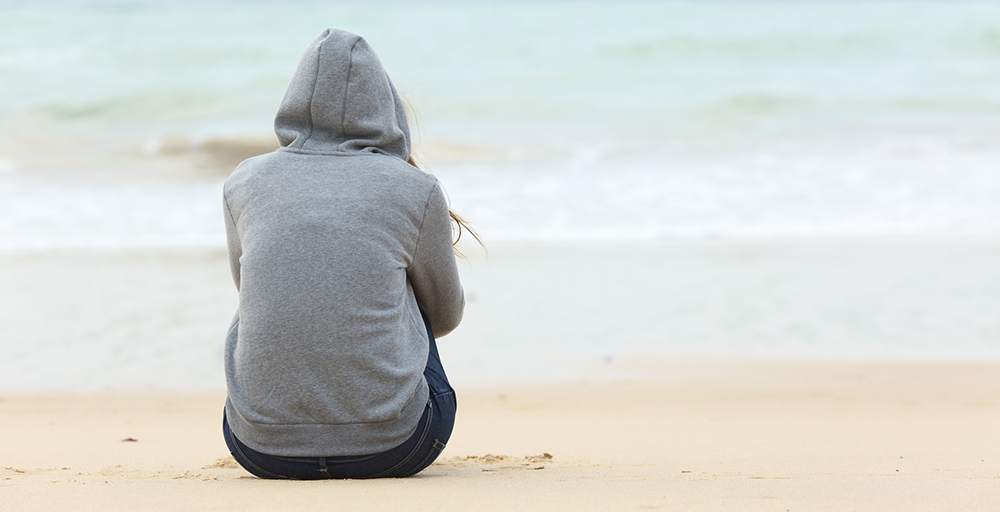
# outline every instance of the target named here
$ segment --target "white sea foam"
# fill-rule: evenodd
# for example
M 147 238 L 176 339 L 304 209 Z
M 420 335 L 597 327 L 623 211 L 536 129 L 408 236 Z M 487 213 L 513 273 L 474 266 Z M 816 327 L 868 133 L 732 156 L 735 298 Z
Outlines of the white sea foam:
M 847 140 L 831 145 L 697 155 L 679 151 L 653 150 L 638 158 L 622 148 L 583 160 L 573 159 L 475 166 L 445 165 L 435 169 L 453 199 L 453 207 L 478 225 L 488 240 L 605 240 L 683 238 L 837 237 L 996 233 L 1000 224 L 1000 177 L 995 171 L 1000 155 L 997 151 L 952 151 L 945 145 L 927 145 L 920 141 L 860 142 Z
M 850 151 L 827 148 L 694 156 L 689 153 L 662 151 L 654 157 L 634 157 L 626 150 L 590 151 L 583 155 L 430 163 L 452 199 L 452 207 L 472 222 L 487 241 L 546 241 L 649 240 L 679 238 L 863 237 L 913 235 L 972 235 L 1000 233 L 1000 178 L 995 171 L 1000 155 L 990 150 L 956 152 L 941 146 L 896 141 L 854 145 Z M 0 250 L 207 246 L 222 247 L 221 181 L 116 184 L 56 183 L 8 174 L 0 183 Z
M 74 185 L 39 184 L 5 180 L 0 183 L 0 250 L 11 251 L 78 248 L 95 249 L 114 249 L 152 247 L 223 247 L 226 241 L 221 222 L 221 183 L 186 184 Z

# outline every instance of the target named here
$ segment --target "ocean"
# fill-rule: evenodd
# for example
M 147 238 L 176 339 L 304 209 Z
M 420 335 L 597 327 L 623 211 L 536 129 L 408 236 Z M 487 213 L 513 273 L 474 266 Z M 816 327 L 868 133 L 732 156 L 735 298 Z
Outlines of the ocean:
M 983 1 L 795 0 L 761 1 L 427 1 L 407 2 L 60 0 L 0 1 L 0 256 L 22 262 L 31 255 L 78 251 L 217 251 L 225 246 L 220 210 L 222 181 L 239 160 L 273 147 L 272 118 L 303 48 L 324 28 L 335 25 L 364 35 L 376 50 L 393 80 L 416 112 L 414 136 L 425 169 L 441 178 L 455 209 L 474 224 L 489 247 L 511 247 L 511 269 L 545 244 L 645 246 L 660 244 L 822 244 L 826 241 L 993 237 L 1000 227 L 1000 3 Z M 688 326 L 683 343 L 670 336 L 672 326 L 611 308 L 606 315 L 632 318 L 620 337 L 611 325 L 572 334 L 590 342 L 550 341 L 549 352 L 606 359 L 613 352 L 738 356 L 865 357 L 1000 357 L 1000 337 L 992 322 L 953 341 L 950 321 L 936 324 L 940 336 L 919 335 L 923 349 L 915 349 L 904 331 L 872 351 L 823 335 L 803 345 L 794 328 L 747 342 L 731 335 L 743 324 L 717 332 Z M 0 387 L 41 386 L 40 362 L 56 336 L 30 320 L 15 307 L 0 342 L 18 361 Z M 88 337 L 66 341 L 100 352 L 126 339 L 105 335 L 114 321 Z M 465 337 L 492 340 L 504 322 L 482 310 L 472 324 L 488 326 Z M 470 350 L 463 358 L 500 376 L 488 350 Z M 125 364 L 113 358 L 85 367 L 78 379 Z M 985 288 L 970 294 L 985 316 L 996 303 Z M 560 331 L 539 319 L 521 319 L 541 328 L 548 340 L 560 340 Z M 189 330 L 185 336 L 209 341 L 216 331 Z M 203 352 L 213 372 L 218 356 L 214 347 Z M 858 339 L 881 339 L 869 324 Z M 969 304 L 956 300 L 940 307 L 961 309 Z M 100 385 L 132 382 L 123 376 Z M 655 260 L 639 265 L 655 273 Z M 142 360 L 155 368 L 158 355 Z M 619 254 L 603 264 L 622 264 Z

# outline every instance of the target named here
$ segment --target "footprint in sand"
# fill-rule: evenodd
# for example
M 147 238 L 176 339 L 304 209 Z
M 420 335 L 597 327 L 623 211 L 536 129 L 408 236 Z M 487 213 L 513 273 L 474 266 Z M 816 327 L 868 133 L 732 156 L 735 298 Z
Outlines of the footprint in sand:
M 240 466 L 232 456 L 220 458 L 211 464 L 202 467 L 201 469 L 205 470 L 210 469 L 240 469 Z
M 488 454 L 481 456 L 476 455 L 461 457 L 453 457 L 439 460 L 436 464 L 460 466 L 476 466 L 487 465 L 491 467 L 481 469 L 485 472 L 489 472 L 507 470 L 540 470 L 545 469 L 545 465 L 538 465 L 552 460 L 553 456 L 547 452 L 539 455 L 518 457 Z

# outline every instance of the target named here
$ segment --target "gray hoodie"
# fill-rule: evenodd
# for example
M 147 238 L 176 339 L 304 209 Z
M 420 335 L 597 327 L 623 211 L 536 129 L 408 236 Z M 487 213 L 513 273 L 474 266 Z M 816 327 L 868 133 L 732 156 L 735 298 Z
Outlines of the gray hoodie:
M 284 456 L 328 456 L 372 454 L 400 445 L 413 432 L 429 398 L 423 374 L 430 348 L 420 310 L 426 314 L 436 337 L 449 333 L 461 322 L 464 300 L 451 244 L 452 232 L 445 195 L 435 178 L 405 163 L 411 148 L 404 107 L 374 51 L 360 35 L 329 28 L 306 49 L 275 118 L 275 128 L 281 147 L 275 152 L 245 160 L 224 184 L 225 219 L 231 268 L 239 294 L 239 308 L 226 338 L 225 363 L 228 392 L 226 411 L 231 429 L 241 441 L 259 452 Z

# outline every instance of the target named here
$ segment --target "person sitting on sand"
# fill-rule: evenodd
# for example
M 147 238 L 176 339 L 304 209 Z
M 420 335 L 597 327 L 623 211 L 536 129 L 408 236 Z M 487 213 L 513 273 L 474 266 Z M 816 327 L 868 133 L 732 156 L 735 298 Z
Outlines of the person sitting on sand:
M 225 368 L 228 392 L 223 418 L 223 431 L 229 451 L 246 470 L 259 477 L 304 479 L 402 477 L 413 475 L 431 464 L 446 445 L 454 424 L 456 400 L 440 360 L 434 340 L 454 330 L 463 316 L 464 294 L 459 279 L 453 245 L 453 220 L 461 236 L 462 220 L 451 212 L 439 181 L 412 164 L 410 135 L 404 105 L 373 50 L 362 37 L 343 30 L 327 29 L 305 50 L 274 120 L 280 149 L 242 162 L 224 184 L 224 211 L 231 273 L 239 293 L 239 307 L 225 340 Z

